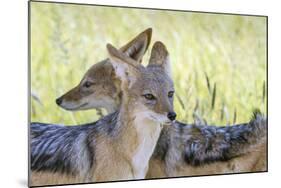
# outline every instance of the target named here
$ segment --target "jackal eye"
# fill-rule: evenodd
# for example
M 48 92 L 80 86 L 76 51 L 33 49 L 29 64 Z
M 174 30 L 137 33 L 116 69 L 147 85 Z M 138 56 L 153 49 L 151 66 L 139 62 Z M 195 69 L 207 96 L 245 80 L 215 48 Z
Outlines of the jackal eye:
M 171 98 L 173 97 L 174 93 L 174 91 L 170 91 L 169 93 L 168 91 L 168 97 Z
M 93 83 L 89 81 L 86 81 L 83 85 L 83 87 L 88 88 L 92 85 L 93 85 Z
M 144 94 L 143 96 L 148 100 L 155 100 L 156 98 L 151 94 Z

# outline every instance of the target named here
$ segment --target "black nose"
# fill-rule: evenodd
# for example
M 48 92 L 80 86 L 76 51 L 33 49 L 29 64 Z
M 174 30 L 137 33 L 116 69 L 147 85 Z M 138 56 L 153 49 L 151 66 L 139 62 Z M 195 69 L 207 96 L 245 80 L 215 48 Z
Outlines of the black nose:
M 167 116 L 171 121 L 175 120 L 177 115 L 176 114 L 175 112 L 169 112 Z
M 56 99 L 56 104 L 59 105 L 62 103 L 62 98 L 61 97 Z

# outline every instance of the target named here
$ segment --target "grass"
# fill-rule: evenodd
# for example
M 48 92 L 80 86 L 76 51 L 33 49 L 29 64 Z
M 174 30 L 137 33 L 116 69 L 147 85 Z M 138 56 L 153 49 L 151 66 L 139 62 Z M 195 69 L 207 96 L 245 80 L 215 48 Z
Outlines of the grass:
M 44 3 L 32 2 L 31 7 L 31 117 L 32 121 L 67 124 L 74 124 L 90 122 L 99 119 L 99 112 L 93 110 L 74 112 L 65 111 L 55 104 L 55 99 L 79 83 L 83 75 L 91 65 L 107 57 L 105 43 L 111 43 L 118 47 L 124 44 L 149 26 L 153 28 L 152 44 L 158 40 L 164 42 L 170 54 L 176 91 L 175 108 L 179 120 L 191 123 L 196 121 L 219 125 L 229 124 L 248 121 L 254 108 L 259 108 L 261 112 L 266 113 L 267 100 L 266 59 L 266 18 L 260 17 L 239 16 L 166 11 L 131 9 Z M 144 58 L 144 62 L 148 61 L 150 53 L 149 51 Z

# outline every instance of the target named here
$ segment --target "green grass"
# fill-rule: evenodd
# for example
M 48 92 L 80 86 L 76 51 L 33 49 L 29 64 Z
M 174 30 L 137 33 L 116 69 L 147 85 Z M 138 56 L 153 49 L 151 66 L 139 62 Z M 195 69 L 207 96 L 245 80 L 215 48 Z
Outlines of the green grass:
M 153 28 L 152 42 L 159 40 L 165 43 L 170 54 L 177 97 L 175 99 L 175 109 L 178 115 L 178 119 L 185 122 L 205 121 L 211 124 L 230 124 L 234 122 L 243 122 L 248 121 L 254 108 L 258 108 L 265 114 L 267 98 L 266 93 L 267 82 L 266 77 L 266 17 L 254 17 L 184 12 L 163 11 L 102 7 L 39 3 L 32 2 L 31 7 L 31 88 L 32 92 L 31 105 L 31 121 L 68 124 L 84 123 L 96 120 L 100 117 L 94 110 L 75 112 L 68 112 L 58 107 L 55 103 L 55 99 L 68 90 L 78 84 L 83 75 L 91 65 L 107 57 L 106 43 L 111 43 L 118 47 L 124 44 L 149 26 Z M 149 51 L 144 58 L 144 63 L 148 61 L 150 53 Z

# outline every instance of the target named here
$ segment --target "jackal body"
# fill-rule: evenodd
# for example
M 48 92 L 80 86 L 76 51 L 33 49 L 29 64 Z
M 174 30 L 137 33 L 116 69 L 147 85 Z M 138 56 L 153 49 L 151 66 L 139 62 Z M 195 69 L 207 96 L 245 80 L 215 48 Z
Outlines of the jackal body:
M 166 71 L 165 64 L 169 61 L 162 61 L 162 64 L 149 66 L 146 68 L 142 66 L 136 61 L 130 58 L 110 45 L 108 45 L 108 50 L 115 74 L 119 79 L 121 84 L 122 96 L 121 104 L 118 111 L 108 115 L 94 123 L 85 125 L 69 127 L 54 126 L 52 127 L 34 123 L 31 126 L 31 153 L 32 185 L 45 184 L 88 182 L 123 180 L 136 179 L 143 179 L 147 173 L 148 165 L 160 134 L 162 128 L 162 124 L 171 122 L 175 117 L 173 110 L 173 94 L 174 92 L 173 83 Z M 165 47 L 159 42 L 161 50 L 165 53 Z
M 266 171 L 266 119 L 260 115 L 256 115 L 249 123 L 233 125 L 234 126 L 220 127 L 203 125 L 203 126 L 189 124 L 185 124 L 178 122 L 173 123 L 173 126 L 168 127 L 164 126 L 153 155 L 150 161 L 149 170 L 147 176 L 149 178 L 189 176 L 199 175 L 232 173 L 245 172 Z

